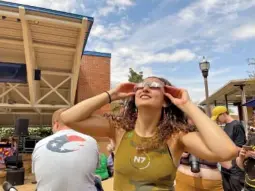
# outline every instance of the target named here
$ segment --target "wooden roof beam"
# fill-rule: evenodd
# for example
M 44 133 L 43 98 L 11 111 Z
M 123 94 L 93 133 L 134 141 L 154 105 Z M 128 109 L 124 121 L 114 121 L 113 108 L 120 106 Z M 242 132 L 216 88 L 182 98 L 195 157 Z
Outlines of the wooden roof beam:
M 82 52 L 84 43 L 86 36 L 86 31 L 88 31 L 88 26 L 89 26 L 87 18 L 83 18 L 82 21 L 82 27 L 80 31 L 79 37 L 77 42 L 76 51 L 74 58 L 74 62 L 72 70 L 72 74 L 71 87 L 71 91 L 70 100 L 72 105 L 74 104 L 75 100 L 76 93 L 78 80 L 80 68 Z
M 64 51 L 69 52 L 76 52 L 76 48 L 68 47 L 61 46 L 55 45 L 46 44 L 42 43 L 34 43 L 31 45 L 35 48 L 42 48 L 56 50 Z M 22 46 L 24 45 L 23 41 L 18 40 L 6 39 L 0 38 L 0 43 L 10 44 L 15 45 L 22 45 Z
M 21 21 L 22 29 L 23 40 L 24 46 L 25 58 L 26 62 L 27 78 L 29 90 L 30 102 L 33 107 L 36 102 L 36 101 L 40 95 L 40 85 L 39 81 L 35 81 L 34 76 L 34 72 L 37 67 L 35 61 L 35 53 L 33 47 L 31 32 L 29 28 L 29 25 L 26 19 L 25 18 L 25 11 L 24 7 L 19 7 L 19 16 Z M 37 108 L 33 108 L 37 111 L 36 112 L 40 113 L 40 110 Z

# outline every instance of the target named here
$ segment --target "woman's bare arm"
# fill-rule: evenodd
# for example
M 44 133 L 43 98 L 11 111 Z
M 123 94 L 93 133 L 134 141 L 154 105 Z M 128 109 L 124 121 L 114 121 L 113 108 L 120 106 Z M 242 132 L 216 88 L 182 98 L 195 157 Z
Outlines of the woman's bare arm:
M 236 159 L 236 163 L 239 168 L 243 170 L 244 168 L 244 164 L 243 166 L 244 160 L 244 158 L 240 157 L 239 157 Z
M 236 159 L 236 163 L 237 165 L 240 169 L 244 169 L 244 162 L 245 158 L 249 157 L 249 151 L 247 151 L 243 148 L 241 148 L 239 155 Z
M 206 160 L 217 161 L 215 162 L 227 161 L 232 159 L 238 155 L 238 151 L 235 145 L 224 131 L 213 121 L 207 116 L 194 104 L 190 101 L 180 107 L 194 122 L 199 132 L 200 133 L 189 133 L 181 137 L 181 141 L 184 145 L 185 149 L 196 156 Z
M 94 136 L 99 137 L 107 137 L 114 138 L 115 134 L 115 130 L 111 126 L 108 120 L 101 116 L 93 114 L 94 112 L 111 101 L 113 101 L 126 98 L 130 96 L 134 95 L 133 88 L 134 90 L 134 83 L 123 83 L 118 86 L 114 89 L 108 91 L 108 95 L 106 92 L 85 100 L 79 103 L 67 110 L 62 113 L 61 117 L 64 123 L 71 128 L 77 131 Z
M 77 104 L 69 109 L 65 111 L 61 114 L 61 118 L 66 125 L 71 128 L 82 133 L 88 134 L 92 136 L 103 137 L 110 137 L 110 125 L 108 120 L 101 116 L 97 115 L 93 115 L 94 112 L 109 102 L 109 98 L 107 94 L 108 93 L 103 93 L 96 96 L 83 101 Z

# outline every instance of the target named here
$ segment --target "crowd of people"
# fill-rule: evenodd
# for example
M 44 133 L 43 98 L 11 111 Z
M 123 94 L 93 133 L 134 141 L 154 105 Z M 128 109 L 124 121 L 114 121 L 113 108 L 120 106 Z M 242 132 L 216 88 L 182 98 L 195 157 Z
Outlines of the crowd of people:
M 226 107 L 220 106 L 215 107 L 212 112 L 212 118 L 208 117 L 203 110 L 192 102 L 187 91 L 173 86 L 166 79 L 155 77 L 148 77 L 140 84 L 128 83 L 123 83 L 113 89 L 83 101 L 70 108 L 57 110 L 52 116 L 52 129 L 54 134 L 37 143 L 32 156 L 33 170 L 36 178 L 38 191 L 47 190 L 82 190 L 91 191 L 102 190 L 101 181 L 111 176 L 114 177 L 114 191 L 145 191 L 149 190 L 188 191 L 231 191 L 255 191 L 255 154 L 254 150 L 255 138 L 250 130 L 247 142 L 244 127 L 241 123 L 230 116 Z M 126 99 L 124 107 L 119 114 L 94 115 L 94 112 L 112 101 Z M 96 141 L 93 137 L 108 137 L 111 141 L 107 148 L 109 152 L 108 158 L 100 152 Z M 224 130 L 217 125 L 225 124 Z

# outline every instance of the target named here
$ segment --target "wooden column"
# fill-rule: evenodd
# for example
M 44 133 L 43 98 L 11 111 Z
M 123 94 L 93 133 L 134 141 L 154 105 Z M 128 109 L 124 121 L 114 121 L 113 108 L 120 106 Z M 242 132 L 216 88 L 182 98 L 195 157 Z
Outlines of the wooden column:
M 225 96 L 225 103 L 227 110 L 229 109 L 228 106 L 228 98 L 226 93 Z
M 246 133 L 248 129 L 247 130 L 248 126 L 248 115 L 247 108 L 246 106 L 242 106 L 244 104 L 246 103 L 246 97 L 244 85 L 241 85 L 240 88 L 242 93 L 241 96 L 242 94 L 241 99 L 242 99 L 241 102 L 242 105 L 241 105 L 242 109 L 243 115 L 243 120 L 245 124 L 245 129 Z

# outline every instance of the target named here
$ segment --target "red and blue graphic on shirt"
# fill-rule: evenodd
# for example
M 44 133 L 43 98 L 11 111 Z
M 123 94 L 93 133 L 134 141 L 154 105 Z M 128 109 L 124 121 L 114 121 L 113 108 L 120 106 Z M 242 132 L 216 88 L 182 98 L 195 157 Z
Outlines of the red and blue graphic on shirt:
M 49 141 L 47 145 L 46 146 L 47 149 L 53 152 L 62 153 L 67 153 L 79 150 L 80 148 L 84 146 L 85 139 L 79 136 L 75 135 L 61 135 L 63 136 L 55 137 L 53 140 Z

